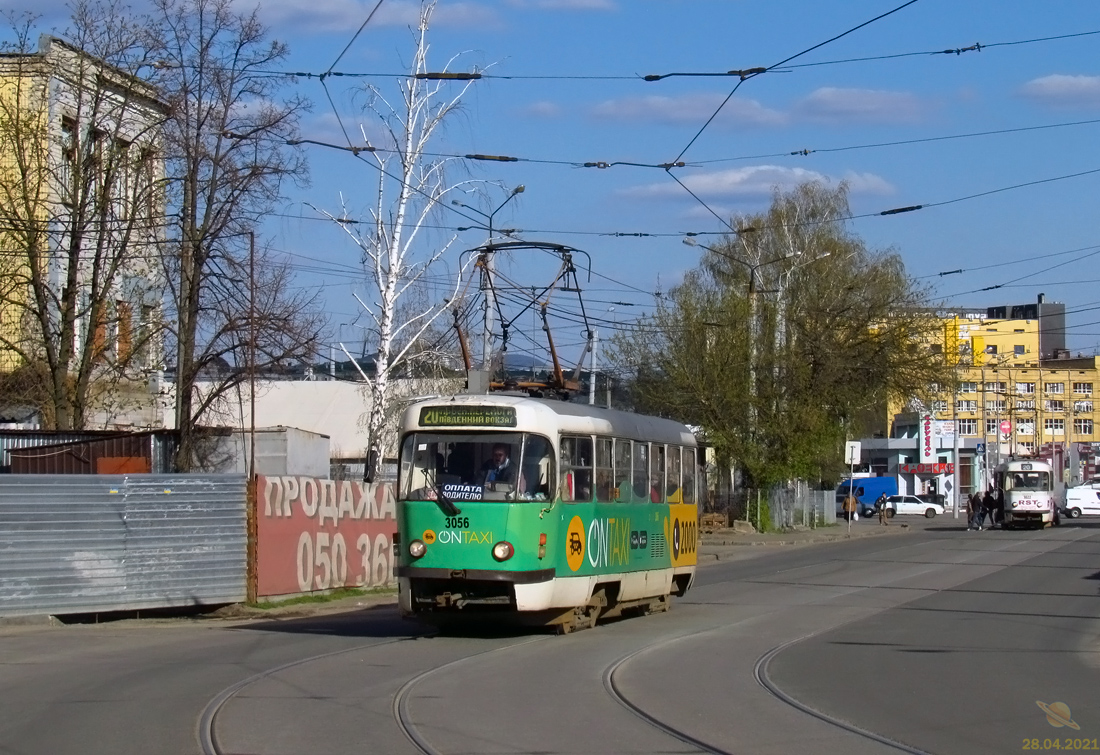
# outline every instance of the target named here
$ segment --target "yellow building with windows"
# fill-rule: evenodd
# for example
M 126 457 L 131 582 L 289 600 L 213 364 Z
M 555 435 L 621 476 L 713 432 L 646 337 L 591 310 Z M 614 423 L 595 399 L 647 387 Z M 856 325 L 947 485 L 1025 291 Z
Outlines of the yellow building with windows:
M 51 371 L 78 370 L 87 352 L 99 373 L 109 370 L 138 382 L 160 365 L 159 344 L 141 334 L 152 333 L 160 312 L 163 286 L 158 254 L 164 232 L 163 167 L 160 133 L 168 108 L 152 85 L 48 34 L 38 39 L 38 49 L 0 53 L 0 373 L 9 373 L 28 363 L 49 363 Z
M 931 351 L 942 353 L 954 372 L 955 386 L 936 387 L 930 406 L 923 407 L 949 438 L 952 430 L 958 433 L 961 464 L 968 463 L 963 455 L 984 446 L 985 458 L 974 458 L 975 467 L 989 467 L 1010 455 L 1039 456 L 1057 461 L 1066 472 L 1065 481 L 1074 485 L 1095 474 L 1093 444 L 1100 442 L 1094 392 L 1100 388 L 1100 356 L 1073 356 L 1065 346 L 1065 304 L 1047 302 L 1041 294 L 1035 304 L 961 311 L 945 316 L 943 344 Z

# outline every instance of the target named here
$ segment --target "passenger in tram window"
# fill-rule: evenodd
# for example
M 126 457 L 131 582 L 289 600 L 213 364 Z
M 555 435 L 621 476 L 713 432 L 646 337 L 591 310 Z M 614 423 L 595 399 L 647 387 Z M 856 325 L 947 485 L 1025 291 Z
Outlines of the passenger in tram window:
M 618 493 L 613 488 L 611 471 L 604 469 L 597 469 L 596 474 L 596 500 L 599 502 L 610 502 L 614 500 L 614 495 Z

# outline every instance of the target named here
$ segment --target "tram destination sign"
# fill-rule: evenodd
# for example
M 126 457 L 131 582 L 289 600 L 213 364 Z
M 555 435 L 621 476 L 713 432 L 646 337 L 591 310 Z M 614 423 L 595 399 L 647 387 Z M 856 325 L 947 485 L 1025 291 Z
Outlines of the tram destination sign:
M 509 406 L 491 406 L 457 405 L 455 406 L 432 406 L 420 408 L 419 423 L 422 427 L 463 426 L 486 427 L 517 427 L 516 408 Z

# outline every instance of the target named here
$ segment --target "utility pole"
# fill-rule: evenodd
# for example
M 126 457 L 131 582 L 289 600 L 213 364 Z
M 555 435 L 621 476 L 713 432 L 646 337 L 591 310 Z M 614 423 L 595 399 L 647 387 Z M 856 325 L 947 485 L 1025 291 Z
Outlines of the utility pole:
M 756 356 L 759 327 L 757 320 L 757 298 L 758 294 L 757 277 L 757 270 L 762 267 L 784 261 L 799 256 L 802 252 L 797 252 L 769 260 L 759 261 L 754 264 L 726 252 L 698 243 L 693 236 L 681 240 L 686 245 L 699 247 L 716 255 L 745 266 L 749 271 L 748 289 L 749 319 L 749 339 L 748 384 L 749 399 L 748 414 L 750 432 L 755 434 L 756 414 Z M 739 237 L 744 237 L 744 233 L 739 233 Z
M 591 334 L 591 340 L 592 344 L 590 368 L 589 395 L 589 405 L 595 405 L 595 397 L 597 366 L 598 356 L 597 357 L 598 347 L 598 330 L 593 330 Z
M 255 300 L 255 231 L 249 231 L 249 334 L 248 365 L 250 392 L 249 466 L 246 497 L 247 501 L 246 524 L 247 575 L 246 596 L 250 602 L 255 602 L 258 597 L 258 503 L 255 457 L 256 447 L 256 425 L 255 416 L 256 410 L 255 389 L 256 357 Z

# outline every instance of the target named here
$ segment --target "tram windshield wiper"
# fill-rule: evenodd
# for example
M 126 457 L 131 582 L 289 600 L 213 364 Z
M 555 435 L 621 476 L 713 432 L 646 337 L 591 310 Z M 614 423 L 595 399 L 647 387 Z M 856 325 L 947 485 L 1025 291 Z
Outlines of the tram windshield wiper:
M 461 512 L 445 494 L 441 486 L 433 474 L 430 478 L 429 483 L 435 494 L 434 501 L 445 516 L 451 517 L 459 515 Z

